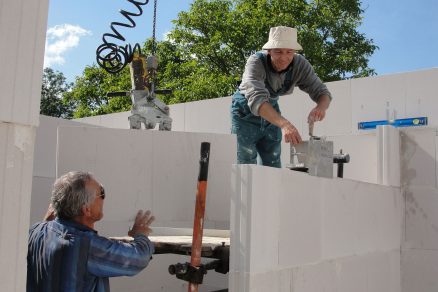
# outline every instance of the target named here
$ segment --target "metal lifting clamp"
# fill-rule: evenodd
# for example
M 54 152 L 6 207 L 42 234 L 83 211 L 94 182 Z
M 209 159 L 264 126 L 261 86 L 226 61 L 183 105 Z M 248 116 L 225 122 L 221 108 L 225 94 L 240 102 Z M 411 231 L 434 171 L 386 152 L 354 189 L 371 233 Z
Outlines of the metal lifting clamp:
M 141 124 L 144 124 L 145 129 L 154 129 L 157 124 L 159 125 L 159 130 L 171 131 L 172 121 L 169 115 L 169 108 L 166 104 L 156 97 L 156 94 L 167 94 L 171 93 L 171 90 L 155 90 L 154 80 L 157 72 L 158 64 L 157 58 L 153 56 L 146 57 L 145 55 L 135 52 L 132 60 L 129 65 L 130 69 L 132 89 L 130 92 L 111 92 L 106 95 L 110 97 L 119 96 L 131 96 L 132 105 L 131 110 L 132 115 L 128 117 L 131 129 L 141 129 Z
M 153 80 L 155 79 L 158 63 L 156 56 L 150 56 L 146 59 L 144 55 L 138 54 L 134 54 L 133 60 L 130 64 L 131 80 L 133 87 L 131 91 L 132 108 L 131 111 L 132 115 L 128 118 L 129 120 L 131 129 L 140 129 L 142 122 L 147 130 L 155 128 L 156 124 L 159 124 L 159 130 L 171 131 L 172 120 L 169 116 L 169 108 L 166 104 L 156 97 L 156 93 L 168 94 L 172 92 L 169 90 L 155 90 Z

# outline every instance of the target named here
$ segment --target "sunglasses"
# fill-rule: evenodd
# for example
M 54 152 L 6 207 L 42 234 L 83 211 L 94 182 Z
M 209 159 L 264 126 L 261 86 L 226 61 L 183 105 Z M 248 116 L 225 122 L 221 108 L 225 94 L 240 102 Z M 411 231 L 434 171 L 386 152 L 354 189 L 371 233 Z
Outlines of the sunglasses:
M 100 195 L 97 196 L 100 197 L 103 199 L 105 199 L 106 195 L 105 194 L 105 190 L 101 185 L 100 191 Z

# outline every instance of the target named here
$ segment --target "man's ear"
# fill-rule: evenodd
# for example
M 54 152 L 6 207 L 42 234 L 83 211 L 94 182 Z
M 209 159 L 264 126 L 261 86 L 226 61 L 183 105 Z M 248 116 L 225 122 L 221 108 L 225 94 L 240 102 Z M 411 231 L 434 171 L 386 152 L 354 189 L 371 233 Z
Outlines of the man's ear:
M 83 206 L 82 207 L 82 214 L 83 216 L 87 216 L 87 217 L 91 216 L 91 208 L 89 206 L 85 205 Z

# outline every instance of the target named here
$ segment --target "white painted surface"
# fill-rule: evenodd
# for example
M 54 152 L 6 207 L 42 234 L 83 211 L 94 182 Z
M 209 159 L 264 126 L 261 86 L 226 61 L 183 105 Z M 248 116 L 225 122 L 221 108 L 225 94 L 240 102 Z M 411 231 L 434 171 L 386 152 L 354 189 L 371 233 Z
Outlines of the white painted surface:
M 406 84 L 407 74 L 395 74 L 393 75 L 379 76 L 355 79 L 351 81 L 353 124 L 357 128 L 358 122 L 366 121 L 395 119 L 405 117 Z
M 414 186 L 422 186 L 437 187 L 437 181 L 436 166 L 437 162 L 436 155 L 436 140 L 437 130 L 430 128 L 424 128 L 420 129 L 403 129 L 401 137 L 401 171 L 402 181 L 405 185 Z
M 219 133 L 230 134 L 231 132 L 230 111 L 231 101 L 231 97 L 225 97 L 223 98 L 219 98 L 194 102 L 186 103 L 185 110 L 184 127 L 185 131 L 190 132 Z
M 437 171 L 437 142 L 436 129 L 407 129 L 402 131 L 401 142 L 402 149 L 401 162 L 402 187 L 405 203 L 404 216 L 405 220 L 403 225 L 404 229 L 401 252 L 402 292 L 419 291 L 419 292 L 438 291 L 437 271 L 438 267 L 438 218 L 436 211 L 438 207 Z
M 357 125 L 351 125 L 352 118 L 352 114 L 351 81 L 339 81 L 335 82 L 326 83 L 333 96 L 333 102 L 326 114 L 324 121 L 315 124 L 314 129 L 316 135 L 324 136 L 335 135 L 350 134 L 353 129 L 357 128 Z M 322 132 L 318 132 L 320 128 Z
M 377 183 L 377 167 L 378 163 L 377 146 L 377 138 L 375 132 L 368 132 L 361 134 L 330 136 L 326 139 L 333 141 L 334 153 L 340 153 L 340 149 L 345 154 L 350 154 L 350 162 L 344 164 L 344 178 L 371 183 Z M 334 165 L 333 173 L 336 177 L 337 171 L 337 165 Z
M 0 66 L 2 70 L 0 74 L 0 221 L 0 282 L 2 291 L 26 291 L 26 262 L 30 204 L 32 181 L 32 170 L 34 153 L 35 133 L 38 123 L 43 59 L 48 8 L 48 1 L 0 0 Z
M 360 272 L 368 274 L 362 276 L 368 291 L 400 291 L 400 263 L 399 259 L 402 219 L 402 198 L 400 190 L 396 188 L 347 180 L 318 178 L 302 173 L 288 170 L 249 165 L 242 165 L 233 167 L 233 191 L 231 199 L 231 246 L 230 291 L 267 291 L 268 287 L 275 291 L 339 291 L 340 287 L 348 286 L 351 280 L 343 273 L 349 273 L 340 268 L 344 258 L 361 262 Z M 287 271 L 292 269 L 296 269 L 290 281 Z M 284 287 L 276 286 L 284 282 Z
M 434 127 L 438 127 L 438 104 L 436 100 L 436 96 L 438 89 L 438 68 L 434 68 L 434 69 L 415 72 L 407 73 L 408 78 L 406 78 L 406 117 L 424 116 L 428 117 L 430 126 Z
M 381 252 L 377 251 L 372 253 L 342 258 L 292 269 L 292 279 L 291 289 L 284 289 L 280 291 L 308 292 L 319 291 L 348 292 L 396 292 L 400 291 L 400 255 L 398 251 L 393 251 Z M 255 289 L 254 291 L 264 291 Z
M 172 119 L 172 131 L 185 131 L 185 109 L 187 105 L 185 103 L 181 104 L 174 104 L 169 106 L 170 110 L 170 115 Z M 186 131 L 190 132 L 190 129 Z M 128 127 L 129 129 L 129 124 Z
M 229 229 L 229 215 L 230 181 L 229 169 L 235 158 L 236 144 L 234 135 L 189 133 L 135 130 L 123 130 L 81 127 L 58 127 L 58 176 L 70 170 L 81 170 L 93 172 L 99 181 L 104 184 L 108 196 L 106 200 L 105 217 L 101 225 L 111 224 L 111 231 L 117 233 L 118 229 L 114 227 L 117 222 L 123 222 L 124 228 L 119 231 L 124 233 L 137 208 L 150 208 L 158 216 L 155 226 L 178 227 L 192 227 L 199 162 L 201 142 L 206 141 L 211 143 L 205 228 Z
M 43 56 L 45 41 L 45 34 L 47 21 L 48 1 L 1 0 L 0 5 L 0 53 L 0 68 L 3 68 L 0 80 L 1 95 L 0 102 L 0 121 L 36 126 L 38 125 L 43 60 Z
M 84 124 L 72 121 L 40 115 L 40 124 L 36 131 L 36 135 L 34 157 L 35 155 L 33 170 L 32 190 L 31 201 L 30 224 L 34 223 L 40 220 L 47 210 L 51 194 L 52 185 L 56 178 L 56 159 L 57 137 L 57 128 L 61 125 L 80 126 Z
M 379 125 L 376 130 L 377 132 L 377 157 L 378 161 L 377 174 L 377 183 L 385 185 L 400 187 L 400 133 L 399 129 L 389 125 Z
M 40 115 L 40 126 L 38 127 L 36 132 L 34 168 L 33 173 L 36 176 L 56 179 L 56 159 L 57 137 L 57 130 L 58 126 L 84 126 L 84 124 L 73 121 Z
M 56 177 L 45 177 L 33 176 L 32 181 L 31 204 L 29 221 L 30 225 L 32 225 L 37 222 L 41 221 L 47 210 L 50 202 L 52 187 Z
M 425 292 L 438 291 L 438 250 L 410 249 L 403 251 L 401 260 L 402 266 L 402 292 Z
M 434 250 L 438 251 L 438 189 L 425 186 L 413 186 L 404 189 L 404 196 L 406 201 L 405 214 L 406 218 L 405 235 L 403 246 L 404 249 L 413 249 Z
M 35 127 L 0 122 L 0 207 L 0 256 L 1 260 L 0 269 L 0 280 L 2 284 L 2 291 L 25 291 L 26 271 L 27 239 L 29 224 L 30 196 L 31 191 L 32 177 L 33 150 L 35 135 Z

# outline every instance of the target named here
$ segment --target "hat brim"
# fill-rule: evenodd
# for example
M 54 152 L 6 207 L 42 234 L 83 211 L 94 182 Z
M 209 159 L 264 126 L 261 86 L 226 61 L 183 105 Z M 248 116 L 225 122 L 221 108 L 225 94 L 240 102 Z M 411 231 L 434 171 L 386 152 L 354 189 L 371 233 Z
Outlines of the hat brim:
M 302 50 L 302 46 L 297 42 L 289 41 L 269 41 L 261 48 L 266 50 L 271 49 L 281 49 L 281 48 L 285 49 Z

